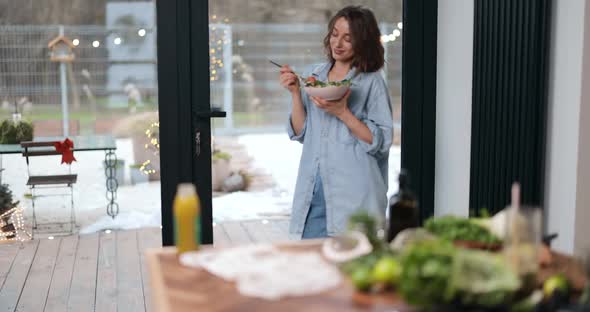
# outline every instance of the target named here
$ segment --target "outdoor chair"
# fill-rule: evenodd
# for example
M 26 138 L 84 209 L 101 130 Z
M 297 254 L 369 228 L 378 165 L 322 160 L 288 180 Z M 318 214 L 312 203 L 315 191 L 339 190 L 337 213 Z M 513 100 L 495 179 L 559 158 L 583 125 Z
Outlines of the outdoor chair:
M 33 236 L 38 227 L 35 209 L 37 199 L 42 197 L 57 196 L 69 196 L 71 209 L 70 216 L 70 234 L 74 232 L 76 226 L 74 200 L 73 199 L 73 186 L 77 181 L 77 174 L 71 174 L 71 165 L 68 163 L 68 174 L 42 175 L 31 175 L 30 157 L 60 155 L 62 154 L 55 149 L 54 144 L 59 142 L 39 142 L 29 141 L 20 143 L 23 150 L 22 154 L 26 159 L 28 178 L 26 185 L 30 188 L 33 217 L 32 223 L 33 229 Z M 44 195 L 34 193 L 41 189 L 69 189 L 69 193 L 42 194 Z

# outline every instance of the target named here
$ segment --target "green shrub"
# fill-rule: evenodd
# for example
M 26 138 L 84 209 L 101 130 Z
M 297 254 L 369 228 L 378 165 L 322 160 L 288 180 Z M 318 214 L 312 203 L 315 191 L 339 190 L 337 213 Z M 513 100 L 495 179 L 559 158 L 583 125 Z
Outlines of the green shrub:
M 0 144 L 17 144 L 23 141 L 32 141 L 33 137 L 33 127 L 31 123 L 25 121 L 21 121 L 16 123 L 10 120 L 4 120 L 0 125 Z

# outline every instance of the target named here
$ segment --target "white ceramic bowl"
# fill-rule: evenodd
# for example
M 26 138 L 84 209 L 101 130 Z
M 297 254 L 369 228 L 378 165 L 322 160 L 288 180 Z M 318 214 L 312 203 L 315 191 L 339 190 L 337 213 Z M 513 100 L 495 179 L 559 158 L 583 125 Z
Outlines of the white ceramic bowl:
M 350 85 L 340 85 L 342 86 L 337 86 L 315 87 L 304 87 L 304 89 L 308 95 L 320 98 L 326 100 L 337 100 L 343 97 L 346 92 L 350 87 Z

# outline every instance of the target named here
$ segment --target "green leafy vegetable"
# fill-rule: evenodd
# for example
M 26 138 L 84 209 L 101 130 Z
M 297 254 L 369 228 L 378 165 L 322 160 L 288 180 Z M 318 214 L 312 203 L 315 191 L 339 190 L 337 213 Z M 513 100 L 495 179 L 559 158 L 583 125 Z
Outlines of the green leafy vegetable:
M 463 311 L 467 307 L 473 307 L 494 308 L 511 304 L 515 293 L 519 290 L 521 283 L 518 277 L 502 257 L 489 252 L 457 248 L 447 241 L 425 241 L 414 244 L 408 247 L 401 257 L 403 269 L 399 284 L 399 290 L 402 295 L 409 303 L 426 308 L 437 306 L 455 307 L 451 310 Z
M 501 243 L 501 240 L 484 227 L 471 221 L 470 219 L 454 217 L 455 216 L 443 216 L 445 217 L 433 218 L 428 219 L 425 223 L 425 228 L 432 233 L 444 239 L 452 241 L 467 241 L 478 242 L 486 244 L 496 244 Z
M 321 88 L 330 86 L 334 86 L 351 85 L 351 80 L 349 79 L 344 80 L 335 82 L 325 82 L 318 80 L 312 79 L 314 80 L 307 80 L 305 83 L 305 87 L 321 87 Z
M 385 241 L 377 237 L 378 226 L 376 218 L 365 210 L 362 210 L 353 214 L 349 217 L 348 226 L 349 230 L 355 230 L 364 233 L 374 249 L 377 250 L 384 249 Z
M 469 306 L 490 307 L 496 307 L 501 305 L 510 303 L 514 294 L 520 287 L 521 283 L 518 277 L 513 271 L 505 259 L 498 255 L 489 252 L 470 250 L 463 250 L 459 249 L 454 257 L 452 272 L 448 287 L 452 291 L 453 295 L 460 304 Z
M 449 242 L 433 240 L 431 241 L 424 241 L 411 245 L 403 254 L 401 260 L 403 270 L 400 278 L 399 287 L 399 291 L 408 302 L 415 305 L 423 307 L 430 307 L 436 304 L 442 304 L 450 302 L 452 298 L 452 292 L 447 291 L 447 285 L 450 278 L 452 264 L 454 255 L 456 250 Z

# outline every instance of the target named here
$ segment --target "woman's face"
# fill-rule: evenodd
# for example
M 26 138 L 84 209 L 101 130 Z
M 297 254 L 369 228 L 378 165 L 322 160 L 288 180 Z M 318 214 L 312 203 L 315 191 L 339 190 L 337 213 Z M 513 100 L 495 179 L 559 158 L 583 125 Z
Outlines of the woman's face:
M 348 62 L 352 60 L 354 53 L 352 43 L 352 38 L 349 31 L 349 23 L 344 17 L 340 17 L 335 23 L 332 32 L 330 36 L 330 47 L 333 59 L 337 61 L 344 62 Z

